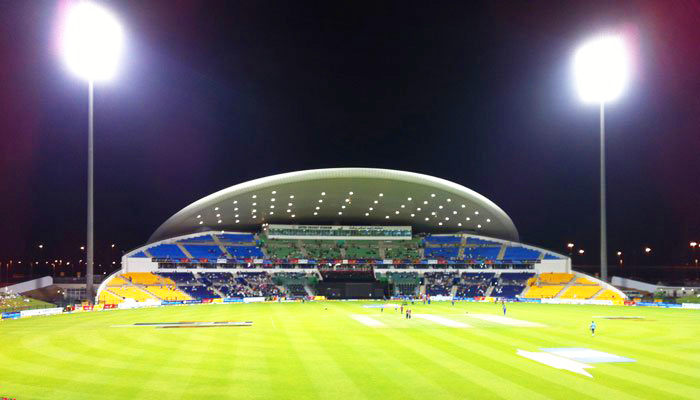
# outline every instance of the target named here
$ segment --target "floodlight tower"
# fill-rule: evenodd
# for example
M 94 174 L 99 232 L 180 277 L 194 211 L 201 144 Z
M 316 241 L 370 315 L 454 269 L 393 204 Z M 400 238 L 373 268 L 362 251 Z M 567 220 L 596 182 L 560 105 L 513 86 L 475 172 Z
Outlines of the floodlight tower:
M 122 50 L 123 44 L 123 29 L 117 20 L 109 11 L 92 1 L 79 1 L 69 8 L 63 21 L 62 44 L 63 58 L 68 68 L 79 77 L 88 81 L 88 176 L 87 221 L 86 289 L 86 295 L 91 304 L 94 300 L 94 287 L 93 283 L 94 265 L 94 205 L 93 172 L 94 168 L 93 135 L 93 89 L 95 81 L 106 81 L 112 78 L 115 73 Z
M 582 100 L 587 103 L 599 103 L 600 109 L 600 249 L 601 279 L 606 282 L 608 278 L 607 267 L 606 208 L 605 175 L 605 129 L 604 118 L 605 103 L 615 100 L 620 96 L 627 85 L 629 73 L 629 65 L 627 51 L 624 40 L 618 36 L 601 36 L 584 43 L 576 52 L 574 58 L 574 73 L 579 94 Z

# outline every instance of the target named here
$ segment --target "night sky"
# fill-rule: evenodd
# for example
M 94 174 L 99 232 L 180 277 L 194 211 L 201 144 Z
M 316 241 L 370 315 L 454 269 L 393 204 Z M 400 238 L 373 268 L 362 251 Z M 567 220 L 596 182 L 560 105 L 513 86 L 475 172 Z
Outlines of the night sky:
M 572 84 L 571 57 L 578 44 L 598 32 L 623 32 L 633 49 L 635 70 L 631 85 L 621 99 L 607 106 L 608 226 L 610 257 L 619 249 L 632 258 L 646 246 L 652 247 L 655 264 L 687 263 L 690 240 L 700 240 L 700 2 L 688 0 L 660 1 L 581 1 L 389 2 L 147 1 L 105 1 L 126 27 L 126 55 L 114 81 L 96 86 L 96 258 L 103 257 L 110 242 L 125 251 L 142 244 L 165 219 L 193 201 L 228 186 L 259 177 L 296 170 L 333 167 L 379 167 L 417 172 L 452 180 L 489 197 L 512 217 L 524 242 L 562 251 L 569 240 L 587 251 L 575 262 L 592 265 L 598 261 L 599 120 L 597 106 L 580 103 Z M 49 255 L 77 257 L 85 236 L 87 145 L 87 85 L 67 71 L 58 54 L 58 17 L 64 1 L 0 1 L 0 225 L 0 261 L 33 255 L 41 242 Z

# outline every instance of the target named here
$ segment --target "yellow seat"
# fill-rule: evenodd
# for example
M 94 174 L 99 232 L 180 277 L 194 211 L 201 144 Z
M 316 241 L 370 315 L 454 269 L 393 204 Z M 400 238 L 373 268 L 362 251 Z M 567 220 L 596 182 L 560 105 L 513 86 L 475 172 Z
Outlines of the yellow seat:
M 174 288 L 169 287 L 165 286 L 149 286 L 146 288 L 150 293 L 163 300 L 189 300 L 192 298 L 181 291 Z
M 624 299 L 618 293 L 612 290 L 608 289 L 606 289 L 594 299 L 599 300 L 619 300 Z
M 111 287 L 112 286 L 121 286 L 127 284 L 128 282 L 122 278 L 118 276 L 114 276 L 107 284 L 107 286 Z
M 589 285 L 585 286 L 570 286 L 561 296 L 561 298 L 574 299 L 589 299 L 595 295 L 602 288 L 599 286 L 592 286 Z
M 543 286 L 531 286 L 528 290 L 525 295 L 526 298 L 553 298 L 565 287 L 560 285 L 547 285 Z
M 592 281 L 587 278 L 583 277 L 578 277 L 575 282 L 576 284 L 587 285 L 598 285 L 596 282 Z
M 122 302 L 122 298 L 107 290 L 103 290 L 100 294 L 99 297 L 98 302 L 104 304 L 118 304 Z
M 155 299 L 155 297 L 136 287 L 115 287 L 110 289 L 110 291 L 119 296 L 126 298 L 132 299 L 136 301 L 143 301 L 151 299 Z
M 146 285 L 175 285 L 175 282 L 168 278 L 165 278 L 151 273 L 145 272 L 138 272 L 134 273 L 127 273 L 120 275 L 130 282 L 137 284 Z
M 574 274 L 564 273 L 544 273 L 539 275 L 540 283 L 557 284 L 565 284 L 569 282 L 574 278 Z

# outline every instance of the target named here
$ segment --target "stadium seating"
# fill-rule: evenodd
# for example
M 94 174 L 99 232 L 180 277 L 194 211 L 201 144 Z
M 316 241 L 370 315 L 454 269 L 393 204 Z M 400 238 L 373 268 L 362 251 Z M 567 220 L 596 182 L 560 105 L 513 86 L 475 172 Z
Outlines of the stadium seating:
M 98 302 L 102 304 L 118 304 L 124 301 L 123 300 L 123 299 L 117 295 L 113 293 L 108 290 L 104 290 L 100 292 L 100 295 L 98 299 Z
M 226 256 L 219 246 L 213 245 L 185 245 L 186 250 L 191 254 L 193 258 L 204 259 L 211 259 L 215 260 L 219 258 L 226 258 Z
M 219 240 L 224 243 L 250 243 L 255 241 L 255 238 L 253 234 L 229 234 L 226 233 L 222 234 L 218 234 L 216 235 Z
M 593 296 L 600 291 L 601 287 L 596 285 L 595 286 L 587 285 L 585 286 L 571 286 L 564 291 L 560 298 L 574 299 L 589 299 Z
M 178 288 L 193 298 L 200 299 L 220 298 L 221 297 L 209 287 L 204 285 L 197 285 L 195 286 L 178 286 Z
M 538 276 L 540 283 L 553 284 L 565 284 L 570 282 L 574 278 L 574 274 L 564 273 L 543 273 Z
M 608 289 L 606 289 L 597 296 L 596 295 L 595 300 L 621 300 L 622 298 L 618 293 L 612 290 Z
M 447 244 L 461 244 L 461 236 L 438 236 L 430 235 L 425 238 L 426 243 L 431 244 L 438 244 L 442 245 Z
M 524 285 L 510 284 L 500 285 L 495 287 L 491 294 L 492 297 L 509 298 L 514 298 L 522 293 L 525 287 Z
M 150 293 L 162 300 L 191 300 L 190 296 L 184 293 L 179 290 L 167 287 L 161 286 L 147 286 L 146 290 Z
M 424 281 L 426 288 L 426 294 L 433 296 L 439 295 L 446 296 L 450 296 L 451 294 L 452 288 L 455 283 L 459 279 L 456 273 L 436 272 L 426 272 L 424 275 Z
M 526 293 L 524 297 L 529 298 L 553 298 L 565 287 L 561 285 L 546 285 L 544 286 L 531 286 Z
M 453 246 L 449 247 L 433 247 L 425 248 L 425 257 L 429 259 L 432 258 L 454 259 L 458 257 L 459 249 L 458 247 Z
M 303 254 L 301 250 L 297 245 L 296 241 L 288 240 L 283 240 L 269 239 L 265 241 L 265 247 L 267 251 L 269 257 L 274 258 L 280 259 L 295 258 L 304 258 Z
M 148 258 L 148 256 L 142 251 L 140 251 L 129 257 L 142 258 Z
M 475 259 L 492 260 L 496 260 L 498 255 L 500 251 L 500 247 L 467 247 L 464 251 L 464 255 L 465 259 Z
M 518 247 L 508 246 L 502 259 L 509 260 L 538 260 L 541 253 L 539 251 L 526 248 L 522 247 Z
M 346 257 L 349 259 L 379 259 L 379 251 L 378 246 L 376 242 L 364 241 L 346 241 L 345 246 Z
M 578 279 L 577 277 L 575 282 L 576 284 L 585 285 L 597 285 L 599 284 L 595 282 L 590 280 L 587 278 L 583 277 L 579 277 Z
M 411 240 L 412 241 L 393 241 L 386 244 L 385 251 L 385 258 L 390 259 L 417 259 L 421 256 L 418 249 L 418 245 L 415 241 Z
M 263 252 L 258 247 L 254 246 L 227 246 L 226 248 L 229 253 L 235 258 L 260 258 L 264 257 Z
M 211 235 L 200 235 L 202 236 L 198 236 L 190 238 L 182 239 L 178 240 L 178 243 L 186 244 L 189 243 L 213 242 L 214 240 Z
M 121 275 L 124 279 L 128 281 L 136 284 L 147 285 L 175 285 L 175 282 L 170 279 L 159 276 L 151 273 L 143 272 L 144 273 L 138 272 L 140 273 L 126 273 Z
M 178 284 L 191 285 L 197 282 L 193 274 L 188 272 L 179 272 L 175 273 L 157 272 L 162 277 L 167 278 Z
M 120 286 L 128 284 L 128 283 L 126 280 L 119 276 L 116 276 L 112 278 L 107 284 L 108 287 L 115 286 Z
M 113 293 L 122 298 L 128 299 L 132 299 L 139 302 L 149 300 L 156 299 L 153 296 L 137 287 L 129 286 L 124 287 L 115 287 L 108 289 Z
M 188 258 L 180 249 L 176 244 L 159 244 L 159 245 L 152 247 L 148 249 L 149 253 L 155 258 L 176 259 Z
M 472 237 L 468 237 L 466 243 L 468 245 L 500 245 L 500 243 L 483 239 Z

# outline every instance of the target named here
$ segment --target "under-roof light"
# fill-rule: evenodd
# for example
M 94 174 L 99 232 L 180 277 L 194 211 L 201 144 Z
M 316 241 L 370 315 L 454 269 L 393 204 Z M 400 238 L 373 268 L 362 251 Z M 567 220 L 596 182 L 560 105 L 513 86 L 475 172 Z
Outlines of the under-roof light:
M 462 203 L 461 208 L 465 208 L 466 207 L 464 203 L 463 205 Z
M 289 213 L 291 212 L 291 209 L 287 209 L 286 212 Z
M 445 217 L 445 220 L 449 220 L 449 217 Z
M 379 193 L 379 197 L 383 197 L 383 193 Z
M 350 200 L 351 199 L 347 198 L 346 197 L 345 202 L 350 202 Z
M 201 218 L 201 215 L 197 215 L 196 219 L 197 217 L 198 219 Z
M 436 212 L 431 212 L 431 215 L 436 215 Z
M 270 208 L 273 209 L 276 207 L 274 205 L 270 205 Z
M 342 215 L 342 211 L 341 211 L 337 213 L 339 214 L 337 215 Z
M 252 216 L 253 219 L 257 219 L 257 216 L 255 215 Z
M 441 205 L 440 204 L 438 208 L 440 209 L 443 209 L 443 206 Z
M 257 195 L 252 195 L 253 200 L 254 199 L 257 198 Z
M 223 220 L 219 220 L 216 222 L 220 224 L 222 221 Z
M 289 198 L 292 199 L 294 198 L 294 195 L 290 195 Z
M 292 214 L 291 217 L 294 218 L 295 218 L 295 214 Z
M 252 206 L 256 206 L 257 204 L 258 203 L 254 202 L 253 201 Z
M 387 215 L 385 218 L 388 219 L 391 217 Z
M 220 217 L 220 214 L 216 214 L 216 217 Z
M 219 207 L 215 207 L 215 211 L 218 211 L 219 209 Z
M 315 207 L 316 210 L 320 210 L 320 207 L 318 206 Z
M 470 221 L 470 217 L 466 217 L 465 221 L 466 219 L 466 221 Z
M 451 202 L 451 199 L 449 198 L 446 199 L 447 202 Z
M 354 193 L 355 192 L 350 191 L 349 194 L 350 195 L 352 196 Z
M 460 228 L 462 225 L 461 221 L 460 223 L 457 224 Z
M 428 203 L 428 201 L 424 201 L 423 204 L 427 205 Z
M 440 221 L 438 225 L 442 226 L 444 224 L 441 222 Z
M 344 205 L 340 207 L 343 209 L 344 209 L 347 207 Z
M 490 221 L 492 220 L 487 218 L 486 221 L 488 223 L 492 222 Z
M 236 218 L 235 223 L 239 223 L 239 220 L 237 219 Z
M 373 211 L 373 207 L 369 207 L 369 210 L 372 211 Z
M 233 217 L 238 218 L 239 216 L 239 214 L 235 214 L 235 216 Z
M 411 214 L 410 213 L 411 217 L 415 217 L 415 214 Z
M 477 211 L 474 212 L 475 215 L 479 215 L 479 212 Z
M 294 204 L 290 202 L 289 204 L 288 202 L 288 206 L 290 206 L 290 207 Z
M 321 203 L 324 201 L 321 199 L 319 199 L 318 202 Z
M 378 204 L 378 201 L 376 200 L 374 200 L 374 204 Z
M 273 215 L 274 213 L 275 212 L 271 211 L 270 210 L 269 215 Z
M 418 206 L 417 211 L 421 211 L 421 208 L 419 207 Z
M 431 197 L 435 198 L 433 197 L 435 197 L 437 196 L 433 193 L 432 192 Z
M 326 195 L 326 192 L 321 192 L 321 195 L 324 196 Z
M 408 201 L 412 201 L 412 197 L 408 197 L 407 199 Z
M 235 206 L 234 211 L 238 211 L 238 209 L 240 208 L 236 207 Z
M 317 215 L 318 215 L 318 212 L 315 212 L 312 214 Z
M 457 213 L 457 211 L 453 211 L 453 215 L 456 215 Z
M 396 212 L 395 210 L 395 214 L 399 214 L 399 213 L 398 209 Z
M 276 191 L 273 191 L 271 192 L 273 195 L 277 193 Z
M 203 225 L 203 221 L 199 221 L 200 226 L 202 223 Z
M 234 199 L 233 204 L 237 204 L 237 200 L 235 200 Z
M 425 221 L 429 221 L 429 218 L 427 217 L 426 216 Z
M 365 216 L 369 216 L 369 213 L 365 213 Z
M 275 198 L 271 198 L 271 202 L 275 202 Z
M 480 223 L 479 225 L 478 223 L 477 228 L 481 228 L 482 227 Z
M 254 213 L 258 210 L 254 209 L 253 208 L 252 213 Z
M 402 203 L 401 208 L 405 208 L 405 204 L 404 206 Z

